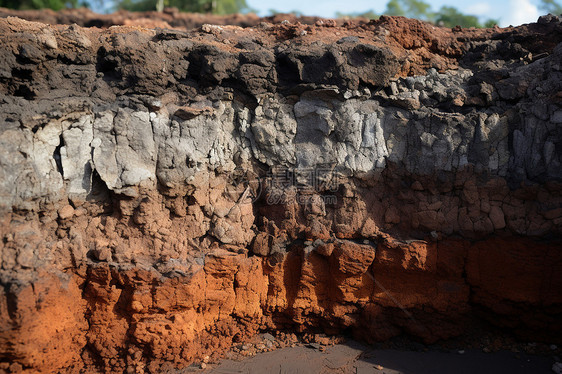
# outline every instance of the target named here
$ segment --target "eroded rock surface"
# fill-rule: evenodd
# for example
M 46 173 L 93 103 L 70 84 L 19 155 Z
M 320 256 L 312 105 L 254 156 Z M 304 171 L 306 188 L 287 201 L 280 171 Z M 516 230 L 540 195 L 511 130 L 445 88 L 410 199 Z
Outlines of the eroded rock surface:
M 0 212 L 0 283 L 0 370 L 17 372 L 165 372 L 222 350 L 259 330 L 321 331 L 332 335 L 348 331 L 367 341 L 383 340 L 405 332 L 429 342 L 462 334 L 475 319 L 484 319 L 535 340 L 559 341 L 562 330 L 562 166 L 562 23 L 558 17 L 544 16 L 536 23 L 515 28 L 478 30 L 443 29 L 405 18 L 382 17 L 380 21 L 343 26 L 321 19 L 315 25 L 262 23 L 254 28 L 210 25 L 191 31 L 121 26 L 105 30 L 28 22 L 10 17 L 0 20 Z

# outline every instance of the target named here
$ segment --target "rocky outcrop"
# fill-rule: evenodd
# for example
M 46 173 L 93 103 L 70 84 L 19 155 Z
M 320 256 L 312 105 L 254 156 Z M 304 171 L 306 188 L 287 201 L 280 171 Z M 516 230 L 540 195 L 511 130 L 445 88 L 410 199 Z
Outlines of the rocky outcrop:
M 0 283 L 0 369 L 15 372 L 164 372 L 221 350 L 260 330 L 322 331 L 334 335 L 348 330 L 369 342 L 407 333 L 430 342 L 461 334 L 473 321 L 482 319 L 526 337 L 556 341 L 561 336 L 562 280 L 562 176 L 561 93 L 562 28 L 561 19 L 547 15 L 534 24 L 509 29 L 449 30 L 402 18 L 384 17 L 375 22 L 341 26 L 327 20 L 311 25 L 262 23 L 254 28 L 210 25 L 191 31 L 114 27 L 104 30 L 27 22 L 16 18 L 0 19 L 0 101 L 0 211 Z

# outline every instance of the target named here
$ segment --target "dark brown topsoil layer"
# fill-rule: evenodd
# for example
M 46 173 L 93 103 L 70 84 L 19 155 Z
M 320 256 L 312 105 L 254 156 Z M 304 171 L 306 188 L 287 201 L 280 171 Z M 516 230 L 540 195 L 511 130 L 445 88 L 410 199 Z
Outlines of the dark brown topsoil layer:
M 153 27 L 190 29 L 199 27 L 204 24 L 227 25 L 234 25 L 244 27 L 258 26 L 261 22 L 279 23 L 286 21 L 293 23 L 298 22 L 311 25 L 323 19 L 319 17 L 305 16 L 298 17 L 293 14 L 278 14 L 269 17 L 261 18 L 254 14 L 237 14 L 222 16 L 218 15 L 180 12 L 175 8 L 166 8 L 161 14 L 155 11 L 141 12 L 131 12 L 123 10 L 109 14 L 99 14 L 85 8 L 75 9 L 67 9 L 56 12 L 49 9 L 39 10 L 29 10 L 19 11 L 0 7 L 0 17 L 15 16 L 28 20 L 50 24 L 76 24 L 83 27 L 108 27 L 116 25 L 138 25 L 148 27 Z M 338 25 L 342 25 L 345 21 L 340 19 L 335 21 Z M 368 20 L 362 19 L 362 23 Z

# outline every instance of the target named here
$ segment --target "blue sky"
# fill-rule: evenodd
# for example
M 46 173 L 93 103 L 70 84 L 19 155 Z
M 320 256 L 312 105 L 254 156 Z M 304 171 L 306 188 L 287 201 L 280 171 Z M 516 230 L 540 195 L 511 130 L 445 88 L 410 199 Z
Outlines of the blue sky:
M 519 25 L 524 23 L 535 22 L 541 13 L 537 8 L 538 0 L 474 0 L 468 1 L 464 0 L 425 0 L 431 5 L 433 10 L 437 10 L 444 5 L 453 6 L 464 13 L 479 16 L 483 20 L 488 18 L 499 19 L 502 27 L 510 25 Z M 273 9 L 280 12 L 299 11 L 306 15 L 315 15 L 323 17 L 334 17 L 336 12 L 349 13 L 362 12 L 373 10 L 377 13 L 383 13 L 388 0 L 287 0 L 246 0 L 248 5 L 257 11 L 260 16 L 270 15 L 269 9 Z M 101 0 L 107 4 L 108 0 Z
M 500 26 L 519 25 L 524 23 L 535 22 L 541 13 L 537 8 L 537 2 L 530 0 L 474 0 L 470 1 L 462 0 L 441 0 L 425 1 L 431 5 L 433 10 L 438 10 L 442 5 L 454 6 L 464 13 L 478 16 L 484 18 L 500 19 Z M 383 12 L 386 6 L 387 0 L 285 0 L 281 1 L 275 0 L 246 0 L 251 7 L 259 11 L 259 15 L 268 15 L 269 8 L 284 12 L 289 12 L 296 9 L 307 15 L 316 15 L 324 17 L 333 17 L 337 11 L 345 13 L 364 12 L 372 9 L 377 13 Z

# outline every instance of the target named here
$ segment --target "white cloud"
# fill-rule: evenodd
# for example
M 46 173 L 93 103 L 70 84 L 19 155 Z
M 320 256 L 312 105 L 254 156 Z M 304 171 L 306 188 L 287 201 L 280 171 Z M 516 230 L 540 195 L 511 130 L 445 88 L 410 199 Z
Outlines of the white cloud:
M 489 3 L 480 2 L 482 3 L 477 3 L 470 5 L 469 6 L 465 8 L 464 13 L 471 15 L 482 16 L 486 16 L 490 15 L 491 7 Z
M 526 23 L 535 22 L 541 14 L 536 6 L 528 0 L 509 0 L 509 9 L 505 17 L 502 17 L 500 22 L 503 27 L 511 25 L 516 26 Z

